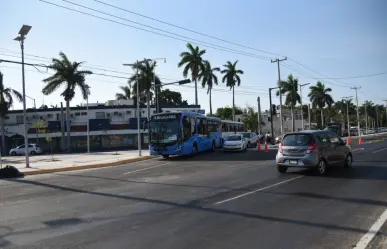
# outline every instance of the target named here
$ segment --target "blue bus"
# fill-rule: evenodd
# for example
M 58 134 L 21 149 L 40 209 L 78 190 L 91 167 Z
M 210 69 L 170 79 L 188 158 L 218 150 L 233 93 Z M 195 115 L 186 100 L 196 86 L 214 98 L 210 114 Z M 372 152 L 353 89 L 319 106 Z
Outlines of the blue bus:
M 220 119 L 216 117 L 210 117 L 194 112 L 172 112 L 170 113 L 163 113 L 152 115 L 149 122 L 149 146 L 151 155 L 161 155 L 165 158 L 167 158 L 171 155 L 186 155 L 195 154 L 199 152 L 210 150 L 214 151 L 217 148 L 221 147 L 222 143 L 221 132 L 222 128 L 222 124 Z

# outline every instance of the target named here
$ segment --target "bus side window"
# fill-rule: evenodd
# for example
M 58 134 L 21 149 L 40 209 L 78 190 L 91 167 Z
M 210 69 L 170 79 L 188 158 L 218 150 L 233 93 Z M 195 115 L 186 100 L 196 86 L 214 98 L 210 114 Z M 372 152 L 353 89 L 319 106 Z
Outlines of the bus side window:
M 182 121 L 183 131 L 183 141 L 187 141 L 192 135 L 191 134 L 191 128 L 192 130 L 190 119 L 188 116 L 184 116 Z
M 191 133 L 192 135 L 196 135 L 197 134 L 196 127 L 195 117 L 191 117 L 190 120 L 191 120 L 190 124 L 191 122 Z

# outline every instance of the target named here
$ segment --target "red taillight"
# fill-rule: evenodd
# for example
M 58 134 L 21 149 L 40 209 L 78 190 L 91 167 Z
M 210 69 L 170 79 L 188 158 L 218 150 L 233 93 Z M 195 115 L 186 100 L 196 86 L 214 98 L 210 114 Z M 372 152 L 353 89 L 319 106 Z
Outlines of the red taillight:
M 282 153 L 283 151 L 282 145 L 283 146 L 282 142 L 280 143 L 279 144 L 278 152 Z
M 311 143 L 313 144 L 308 145 L 308 149 L 306 150 L 306 154 L 310 154 L 311 153 L 316 149 L 316 144 L 315 143 Z

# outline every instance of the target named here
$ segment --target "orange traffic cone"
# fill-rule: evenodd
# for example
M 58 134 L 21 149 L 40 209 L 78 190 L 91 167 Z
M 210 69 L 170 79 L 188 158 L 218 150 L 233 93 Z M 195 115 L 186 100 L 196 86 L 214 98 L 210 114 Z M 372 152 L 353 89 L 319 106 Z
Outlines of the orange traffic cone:
M 265 144 L 265 152 L 268 152 L 268 145 L 266 141 Z
M 347 145 L 350 145 L 350 136 L 348 136 L 347 139 Z
M 362 137 L 360 135 L 359 140 L 359 145 L 362 144 Z
M 261 146 L 259 141 L 258 140 L 257 147 L 257 151 L 260 152 L 261 150 Z

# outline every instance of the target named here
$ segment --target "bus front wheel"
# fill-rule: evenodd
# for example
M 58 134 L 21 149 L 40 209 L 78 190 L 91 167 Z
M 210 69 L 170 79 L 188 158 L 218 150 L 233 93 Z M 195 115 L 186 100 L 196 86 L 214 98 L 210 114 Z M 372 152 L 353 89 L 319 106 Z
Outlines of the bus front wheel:
M 197 146 L 198 145 L 194 144 L 192 150 L 192 155 L 196 155 L 197 153 Z
M 168 159 L 169 157 L 169 155 L 168 154 L 164 154 L 161 156 L 165 159 Z

